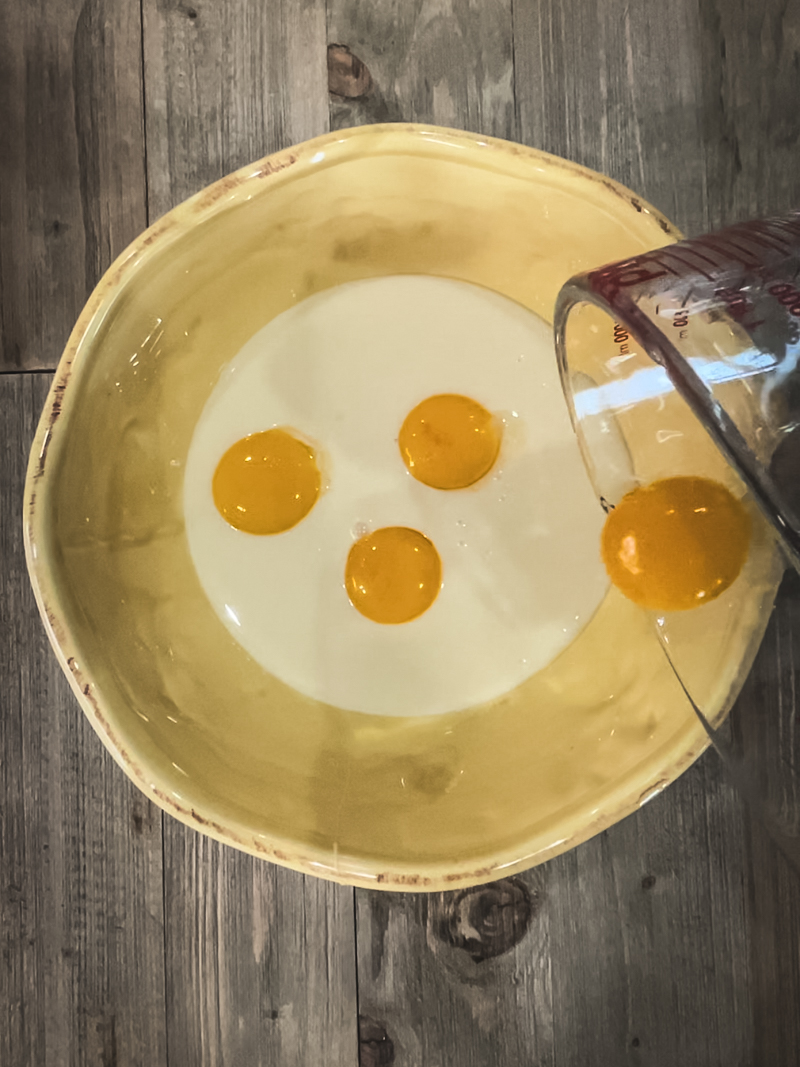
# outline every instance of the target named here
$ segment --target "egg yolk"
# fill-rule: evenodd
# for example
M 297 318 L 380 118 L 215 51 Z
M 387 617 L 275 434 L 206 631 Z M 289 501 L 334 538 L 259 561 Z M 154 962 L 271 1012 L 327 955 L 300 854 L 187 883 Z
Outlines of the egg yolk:
M 213 499 L 219 512 L 231 526 L 248 533 L 259 535 L 275 534 L 291 529 L 307 515 L 319 496 L 321 479 L 313 449 L 284 430 L 273 429 L 243 437 L 228 449 L 219 462 L 212 480 Z
M 601 555 L 611 580 L 629 599 L 646 608 L 658 611 L 678 611 L 700 606 L 716 598 L 732 584 L 740 572 L 747 556 L 750 540 L 750 518 L 744 506 L 721 484 L 705 478 L 684 476 L 662 479 L 629 492 L 608 515 L 601 537 Z
M 433 543 L 418 531 L 404 527 L 384 527 L 364 536 L 353 545 L 348 555 L 345 570 L 345 585 L 350 601 L 362 615 L 377 623 L 398 624 L 413 620 L 425 612 L 437 597 L 441 584 L 441 560 Z
M 467 487 L 475 483 L 489 471 L 497 458 L 501 437 L 496 421 L 488 410 L 468 397 L 452 394 L 431 396 L 420 403 L 407 416 L 400 430 L 398 442 L 403 460 L 410 473 L 419 481 L 433 488 L 448 490 Z

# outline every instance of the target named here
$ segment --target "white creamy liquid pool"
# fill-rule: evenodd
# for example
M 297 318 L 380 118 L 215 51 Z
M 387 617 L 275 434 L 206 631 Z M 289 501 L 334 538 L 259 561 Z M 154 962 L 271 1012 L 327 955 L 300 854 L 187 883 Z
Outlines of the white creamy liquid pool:
M 604 517 L 586 476 L 562 394 L 549 325 L 514 302 L 474 285 L 435 277 L 395 276 L 349 283 L 315 295 L 279 316 L 253 336 L 223 371 L 194 431 L 185 473 L 184 508 L 190 552 L 206 595 L 229 630 L 260 665 L 305 695 L 345 709 L 387 715 L 431 715 L 471 707 L 499 697 L 551 662 L 587 624 L 608 589 L 597 546 Z M 316 448 L 323 471 L 323 493 L 307 517 L 285 533 L 258 537 L 231 528 L 217 512 L 211 493 L 212 476 L 223 453 L 241 437 L 277 426 L 293 430 Z M 396 437 L 406 415 L 422 399 L 440 393 L 459 393 L 476 400 L 503 421 L 503 441 L 495 468 L 473 487 L 450 491 L 435 490 L 412 479 L 401 460 Z M 416 620 L 399 625 L 376 625 L 352 608 L 344 588 L 344 566 L 351 544 L 365 532 L 389 525 L 413 527 L 434 542 L 442 561 L 443 585 L 433 606 Z

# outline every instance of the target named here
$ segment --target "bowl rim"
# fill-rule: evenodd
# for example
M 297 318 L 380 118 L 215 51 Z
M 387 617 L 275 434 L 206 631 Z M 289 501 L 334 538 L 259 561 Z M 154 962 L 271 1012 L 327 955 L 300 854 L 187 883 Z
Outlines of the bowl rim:
M 123 731 L 115 728 L 116 713 L 80 666 L 82 654 L 62 606 L 57 570 L 45 548 L 47 503 L 53 478 L 47 455 L 55 433 L 60 437 L 68 423 L 72 397 L 70 382 L 79 374 L 93 340 L 122 288 L 157 254 L 192 227 L 229 210 L 249 196 L 252 186 L 271 187 L 320 162 L 330 165 L 360 149 L 375 155 L 418 151 L 426 142 L 469 149 L 492 153 L 493 162 L 515 156 L 524 166 L 544 171 L 564 170 L 575 179 L 599 184 L 637 212 L 652 216 L 655 236 L 660 229 L 665 245 L 683 236 L 656 208 L 616 181 L 579 164 L 515 142 L 425 123 L 384 123 L 334 131 L 271 154 L 228 174 L 172 208 L 143 231 L 110 265 L 91 294 L 74 325 L 56 369 L 30 451 L 24 491 L 23 532 L 26 561 L 36 603 L 53 650 L 83 712 L 107 750 L 133 783 L 165 812 L 217 841 L 289 868 L 347 885 L 390 890 L 435 891 L 468 887 L 525 870 L 574 847 L 631 814 L 682 774 L 710 744 L 698 721 L 673 735 L 669 756 L 647 781 L 631 772 L 617 781 L 594 819 L 560 841 L 536 849 L 533 839 L 512 849 L 492 851 L 481 864 L 474 861 L 407 864 L 344 856 L 274 835 L 255 834 L 232 818 L 221 819 L 210 807 L 181 805 L 127 749 Z

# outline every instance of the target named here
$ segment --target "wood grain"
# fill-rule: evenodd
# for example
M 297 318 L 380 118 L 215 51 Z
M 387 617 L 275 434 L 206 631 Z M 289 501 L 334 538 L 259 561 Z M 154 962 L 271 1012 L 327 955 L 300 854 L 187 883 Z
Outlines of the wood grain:
M 744 0 L 701 0 L 697 5 L 681 0 L 623 5 L 605 4 L 599 0 L 516 0 L 514 7 L 514 47 L 520 140 L 602 171 L 641 193 L 689 235 L 747 218 L 786 210 L 800 203 L 800 64 L 800 6 L 776 1 L 754 4 Z
M 753 1062 L 789 1066 L 800 1062 L 800 885 L 796 868 L 790 866 L 773 845 L 760 822 L 749 819 L 747 880 L 748 908 L 748 968 L 751 974 L 751 1008 L 754 1032 L 754 1047 L 758 1056 Z
M 357 1034 L 353 891 L 285 870 L 237 852 L 183 828 L 165 835 L 165 883 L 166 961 L 170 1067 L 246 1067 L 305 1067 L 309 1064 L 352 1065 L 356 1058 Z
M 214 0 L 143 0 L 149 205 L 151 221 L 210 182 L 273 151 L 328 131 L 325 19 L 325 0 L 228 0 L 224 4 Z
M 525 143 L 573 160 L 613 177 L 643 195 L 686 232 L 704 232 L 708 219 L 702 107 L 702 38 L 697 8 L 684 0 L 669 0 L 656 4 L 607 4 L 600 0 L 517 0 L 514 6 L 514 47 L 520 139 Z
M 744 0 L 700 0 L 700 57 L 702 95 L 699 104 L 705 163 L 709 226 L 716 227 L 744 219 L 784 212 L 800 204 L 800 4 L 778 0 L 755 4 Z
M 556 1046 L 570 1050 L 556 1062 L 579 1065 L 595 1047 L 597 1062 L 660 1065 L 679 1063 L 701 1067 L 706 1064 L 747 1065 L 761 1061 L 753 1058 L 744 889 L 742 884 L 743 836 L 739 806 L 731 787 L 724 781 L 716 755 L 710 752 L 698 765 L 636 815 L 556 863 L 557 875 L 551 882 L 556 914 L 551 926 Z
M 358 892 L 360 1011 L 383 1026 L 402 1063 L 478 1066 L 515 1062 L 574 1067 L 629 1064 L 745 1067 L 768 1060 L 753 1059 L 753 1019 L 749 1010 L 748 931 L 743 880 L 743 831 L 737 803 L 712 753 L 641 812 L 577 849 L 516 879 L 525 886 L 532 902 L 530 926 L 520 941 L 501 955 L 482 958 L 464 938 L 442 937 L 436 915 L 453 907 L 457 894 L 417 899 Z
M 541 871 L 532 871 L 511 884 L 524 886 L 530 905 L 530 923 L 521 922 L 508 941 L 511 950 L 496 956 L 480 950 L 492 942 L 486 931 L 502 925 L 502 918 L 476 925 L 476 915 L 491 915 L 491 909 L 502 912 L 503 902 L 490 896 L 482 908 L 479 893 L 471 892 L 472 907 L 464 894 L 440 894 L 427 897 L 357 891 L 359 1000 L 362 1017 L 383 1030 L 392 1045 L 396 1064 L 472 1067 L 511 1063 L 546 1065 L 553 1062 L 552 995 L 547 916 L 542 912 L 544 891 Z
M 441 0 L 435 3 L 400 0 L 328 0 L 328 44 L 347 46 L 370 71 L 372 87 L 356 99 L 331 94 L 331 128 L 338 129 L 374 122 L 401 121 L 430 122 L 511 139 L 516 139 L 511 0 Z
M 28 451 L 50 379 L 49 375 L 7 375 L 0 379 L 4 445 L 0 513 L 0 754 L 0 1063 L 14 1067 L 71 1064 L 166 1065 L 161 816 L 121 773 L 84 719 L 50 650 L 36 610 L 25 567 L 21 531 L 22 489 Z
M 762 802 L 771 825 L 776 826 L 795 865 L 791 867 L 770 841 L 763 824 L 751 816 L 747 822 L 748 963 L 751 975 L 755 1045 L 764 1063 L 800 1063 L 800 782 L 800 735 L 798 731 L 798 674 L 800 655 L 800 578 L 792 572 L 785 576 L 765 639 L 731 717 L 731 753 L 756 785 L 757 798 Z
M 146 224 L 141 64 L 141 20 L 138 0 L 61 0 L 57 3 L 8 1 L 0 5 L 0 97 L 4 101 L 0 128 L 0 370 L 54 367 L 76 317 L 101 273 Z

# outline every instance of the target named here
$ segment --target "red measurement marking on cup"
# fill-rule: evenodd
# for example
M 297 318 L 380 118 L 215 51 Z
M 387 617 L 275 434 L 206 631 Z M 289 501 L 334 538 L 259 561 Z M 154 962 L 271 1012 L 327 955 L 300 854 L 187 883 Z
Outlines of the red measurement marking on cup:
M 668 279 L 701 278 L 710 283 L 726 280 L 738 269 L 769 275 L 771 265 L 797 251 L 800 234 L 800 211 L 795 217 L 787 219 L 754 221 L 736 225 L 721 231 L 689 240 L 606 266 L 588 274 L 589 284 L 596 293 L 612 304 L 622 290 L 650 288 L 652 284 L 663 278 L 662 286 L 673 284 Z M 736 305 L 744 316 L 743 305 Z
M 793 285 L 786 283 L 776 283 L 768 286 L 768 292 L 775 297 L 780 304 L 787 308 L 787 311 L 795 317 L 800 317 L 800 291 Z
M 682 245 L 678 247 L 680 254 L 672 247 L 662 250 L 661 256 L 663 260 L 671 260 L 678 263 L 680 268 L 679 274 L 700 274 L 709 281 L 713 281 L 714 275 L 709 273 L 705 268 L 709 266 L 713 269 L 716 265 L 712 259 L 700 253 L 698 249 L 689 245 Z
M 714 290 L 714 296 L 724 304 L 729 315 L 748 330 L 752 330 L 763 324 L 764 320 L 753 321 L 747 318 L 754 309 L 753 301 L 743 292 L 737 288 L 724 287 Z
M 658 252 L 645 254 L 631 259 L 612 264 L 588 274 L 588 279 L 592 289 L 612 304 L 621 290 L 638 287 L 646 283 L 671 275 L 676 276 L 677 272 L 664 265 Z

